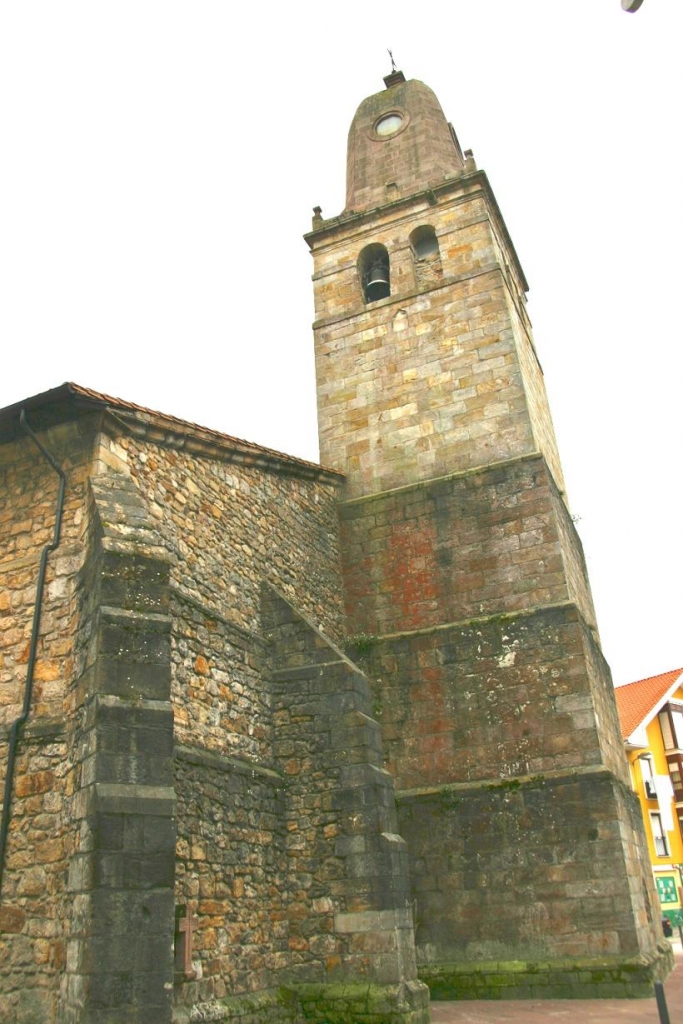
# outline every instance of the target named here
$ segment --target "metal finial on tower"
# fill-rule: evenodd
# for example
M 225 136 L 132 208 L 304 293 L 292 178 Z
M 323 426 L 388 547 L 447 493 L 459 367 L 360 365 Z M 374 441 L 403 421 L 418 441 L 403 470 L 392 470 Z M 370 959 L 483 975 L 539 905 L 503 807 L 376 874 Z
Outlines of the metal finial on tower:
M 397 70 L 394 58 L 391 49 L 387 50 L 391 60 L 391 73 L 383 78 L 386 88 L 390 88 L 395 85 L 400 83 L 405 82 L 405 77 L 401 71 Z

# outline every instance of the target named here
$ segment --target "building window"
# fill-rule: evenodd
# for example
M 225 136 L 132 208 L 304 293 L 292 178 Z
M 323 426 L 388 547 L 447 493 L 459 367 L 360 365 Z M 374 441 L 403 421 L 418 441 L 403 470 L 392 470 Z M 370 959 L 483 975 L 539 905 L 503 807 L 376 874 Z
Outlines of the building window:
M 377 301 L 390 295 L 390 264 L 388 251 L 385 246 L 376 243 L 368 246 L 361 252 L 358 262 L 358 270 L 365 302 L 369 303 Z
M 656 799 L 657 796 L 654 784 L 652 761 L 650 757 L 639 757 L 641 775 L 646 796 L 650 799 Z
M 679 754 L 667 757 L 667 764 L 669 773 L 674 791 L 674 798 L 676 802 L 683 801 L 683 767 L 681 763 L 682 758 Z
M 659 857 L 664 857 L 669 856 L 669 849 L 666 834 L 663 827 L 660 813 L 654 812 L 650 812 L 650 820 L 652 833 L 656 855 Z
M 664 745 L 666 750 L 683 750 L 683 706 L 670 703 L 658 714 Z

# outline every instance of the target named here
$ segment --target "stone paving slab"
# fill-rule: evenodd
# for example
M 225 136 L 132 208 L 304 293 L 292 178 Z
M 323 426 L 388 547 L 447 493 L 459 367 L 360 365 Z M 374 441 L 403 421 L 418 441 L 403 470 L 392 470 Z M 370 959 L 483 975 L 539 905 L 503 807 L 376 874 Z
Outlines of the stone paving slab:
M 539 1024 L 548 1022 L 573 1020 L 593 1024 L 617 1024 L 622 1021 L 640 1024 L 659 1024 L 660 1020 L 655 998 L 648 999 L 588 1000 L 541 1000 L 431 1002 L 432 1024 L 516 1024 Z M 664 985 L 664 990 L 671 1024 L 683 1023 L 683 954 L 680 943 L 676 941 L 674 948 L 676 965 Z

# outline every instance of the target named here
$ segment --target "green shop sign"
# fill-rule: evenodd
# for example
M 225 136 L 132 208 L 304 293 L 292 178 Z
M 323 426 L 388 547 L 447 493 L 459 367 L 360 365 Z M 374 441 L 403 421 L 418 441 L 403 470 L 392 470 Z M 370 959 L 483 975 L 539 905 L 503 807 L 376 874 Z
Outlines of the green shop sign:
M 656 878 L 656 882 L 659 898 L 662 905 L 678 902 L 678 897 L 675 876 L 658 876 Z

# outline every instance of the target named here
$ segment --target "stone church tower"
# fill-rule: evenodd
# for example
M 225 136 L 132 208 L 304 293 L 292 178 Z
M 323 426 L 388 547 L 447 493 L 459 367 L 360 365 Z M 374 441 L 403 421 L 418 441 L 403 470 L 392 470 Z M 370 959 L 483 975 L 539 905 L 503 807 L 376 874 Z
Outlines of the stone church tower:
M 409 845 L 419 973 L 435 994 L 489 995 L 502 984 L 533 995 L 572 976 L 570 964 L 609 961 L 616 973 L 629 957 L 658 958 L 659 921 L 638 810 L 630 792 L 609 669 L 602 655 L 582 548 L 566 504 L 563 479 L 538 356 L 526 310 L 526 279 L 487 178 L 459 143 L 432 90 L 396 71 L 385 79 L 385 90 L 362 101 L 349 131 L 346 208 L 340 216 L 324 220 L 317 208 L 308 241 L 314 261 L 315 334 L 321 462 L 347 475 L 340 510 L 346 613 L 353 651 L 371 679 L 388 769 L 395 775 L 401 834 Z M 530 972 L 504 982 L 498 964 L 525 960 Z

